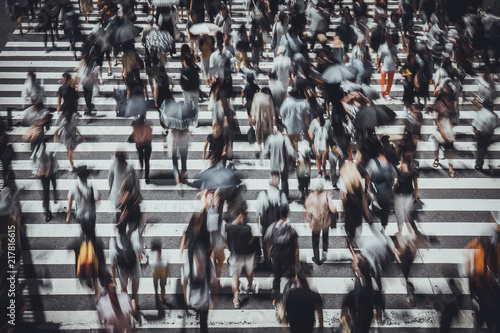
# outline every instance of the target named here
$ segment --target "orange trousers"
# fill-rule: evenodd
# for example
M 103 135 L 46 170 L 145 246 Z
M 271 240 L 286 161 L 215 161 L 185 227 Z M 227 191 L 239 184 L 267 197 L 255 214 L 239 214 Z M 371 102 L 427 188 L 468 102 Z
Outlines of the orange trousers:
M 382 72 L 381 75 L 381 81 L 380 83 L 382 87 L 382 97 L 384 97 L 389 94 L 392 87 L 395 71 L 389 71 L 387 72 Z M 384 92 L 384 89 L 383 91 L 385 84 L 386 86 L 386 75 L 387 77 L 387 85 Z

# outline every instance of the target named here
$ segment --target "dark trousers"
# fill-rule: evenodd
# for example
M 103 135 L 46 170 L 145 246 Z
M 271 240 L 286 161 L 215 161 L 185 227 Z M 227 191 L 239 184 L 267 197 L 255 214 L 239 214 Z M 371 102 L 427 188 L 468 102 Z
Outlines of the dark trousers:
M 281 180 L 281 188 L 282 192 L 286 195 L 287 199 L 289 196 L 288 175 L 288 168 L 286 165 L 284 169 L 279 175 Z M 272 172 L 271 175 L 275 175 L 277 174 L 276 172 Z
M 184 173 L 187 171 L 187 166 L 186 164 L 187 160 L 187 156 L 188 150 L 183 148 L 175 148 L 174 146 L 172 153 L 172 158 L 174 174 L 178 174 L 179 173 L 178 164 L 179 155 L 180 155 L 181 163 L 181 172 Z
M 54 175 L 47 177 L 43 176 L 40 178 L 41 180 L 43 192 L 43 206 L 45 214 L 49 214 L 50 212 L 50 183 L 52 183 L 54 200 L 57 200 L 57 196 L 56 179 L 55 175 Z
M 150 163 L 150 159 L 152 151 L 152 148 L 151 143 L 141 144 L 136 143 L 136 148 L 138 153 L 141 170 L 144 166 L 145 168 L 145 179 L 149 179 Z
M 494 73 L 498 64 L 500 56 L 500 40 L 496 39 L 486 38 L 485 41 L 485 46 L 483 49 L 483 60 L 485 64 L 486 67 L 489 67 L 490 71 Z M 489 53 L 490 49 L 493 50 L 494 54 L 495 63 L 493 68 L 490 65 L 490 58 Z
M 305 192 L 307 194 L 309 191 L 310 176 L 308 177 L 298 177 L 298 188 L 301 193 Z
M 291 258 L 276 258 L 273 265 L 273 274 L 274 276 L 272 288 L 272 292 L 271 296 L 273 300 L 277 300 L 280 294 L 280 284 L 282 276 L 288 277 L 293 276 L 294 271 L 295 257 Z
M 378 214 L 380 218 L 381 223 L 383 227 L 387 226 L 388 222 L 388 220 L 392 205 L 392 200 L 389 198 L 381 198 L 377 197 L 377 202 L 381 209 L 379 213 Z
M 485 155 L 488 153 L 488 148 L 491 143 L 492 143 L 491 136 L 487 136 L 479 134 L 476 135 L 477 145 L 477 152 L 476 161 L 475 165 L 481 167 L 483 166 L 484 162 Z
M 48 36 L 49 32 L 50 34 L 52 44 L 52 48 L 54 48 L 56 47 L 55 42 L 54 31 L 52 27 L 52 23 L 49 23 L 49 27 L 44 31 L 43 41 L 44 39 L 44 47 L 47 48 Z
M 313 254 L 315 258 L 319 261 L 320 261 L 319 248 L 320 235 L 321 231 L 317 233 L 312 232 L 312 238 Z M 322 246 L 324 252 L 328 251 L 329 239 L 329 230 L 328 228 L 322 231 Z
M 90 84 L 86 82 L 83 86 L 84 97 L 86 105 L 86 109 L 85 114 L 90 114 L 92 109 L 92 101 L 93 89 L 93 85 L 91 82 Z M 90 77 L 87 81 L 91 81 Z
M 200 326 L 200 333 L 208 333 L 208 310 L 201 310 L 197 312 L 199 313 Z

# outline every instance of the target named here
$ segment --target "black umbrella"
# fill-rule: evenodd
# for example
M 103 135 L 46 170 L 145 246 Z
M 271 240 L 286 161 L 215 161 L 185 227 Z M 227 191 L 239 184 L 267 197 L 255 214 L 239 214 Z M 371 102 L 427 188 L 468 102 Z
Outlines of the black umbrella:
M 355 75 L 348 69 L 345 66 L 337 64 L 338 65 L 333 65 L 327 68 L 322 75 L 321 78 L 324 82 L 329 84 L 340 83 L 346 80 L 353 80 L 355 79 Z
M 355 126 L 362 129 L 366 129 L 373 130 L 375 127 L 389 124 L 395 119 L 396 115 L 394 111 L 384 105 L 368 105 L 361 108 L 356 117 L 355 122 Z
M 139 35 L 142 30 L 142 28 L 137 27 L 132 24 L 127 22 L 121 25 L 112 33 L 110 37 L 110 41 L 112 45 L 122 45 L 134 41 L 135 37 L 139 36 Z
M 174 129 L 184 130 L 188 128 L 197 118 L 197 113 L 195 107 L 191 104 L 187 104 L 183 102 L 177 102 L 173 99 L 163 101 L 159 110 L 161 119 L 167 128 Z
M 232 168 L 217 167 L 215 168 L 211 168 L 207 170 L 200 173 L 197 177 L 199 179 L 203 182 L 203 187 L 205 190 L 209 190 L 224 189 L 233 188 L 241 184 L 241 179 L 239 175 L 236 170 Z

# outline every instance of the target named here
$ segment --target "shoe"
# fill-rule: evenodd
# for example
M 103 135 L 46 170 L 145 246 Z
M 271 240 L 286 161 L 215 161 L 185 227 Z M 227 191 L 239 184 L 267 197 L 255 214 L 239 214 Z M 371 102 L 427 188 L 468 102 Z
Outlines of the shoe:
M 112 76 L 113 74 L 113 72 L 112 71 L 108 71 L 107 76 Z
M 51 221 L 53 216 L 52 215 L 50 212 L 46 215 L 45 222 L 47 222 L 47 223 Z
M 247 287 L 246 292 L 249 294 L 256 294 L 257 292 L 256 285 L 254 281 L 251 286 Z
M 389 95 L 385 95 L 384 98 L 389 101 L 393 100 L 392 99 Z
M 234 308 L 239 309 L 241 308 L 241 303 L 239 299 L 237 299 L 239 300 L 235 302 L 233 298 L 233 304 Z
M 476 166 L 474 167 L 476 171 L 481 171 L 479 172 L 483 171 L 483 166 L 478 165 L 474 165 Z
M 327 253 L 328 253 L 327 251 L 323 251 L 322 254 L 321 264 L 322 263 L 324 263 L 327 259 Z
M 321 261 L 318 260 L 314 257 L 312 257 L 312 259 L 313 263 L 314 263 L 319 266 L 320 265 L 322 264 Z
M 53 202 L 55 203 L 53 204 L 55 204 L 59 203 L 58 202 L 57 198 L 56 200 L 55 198 Z
M 150 180 L 148 177 L 145 181 L 145 183 L 149 185 L 150 184 Z
M 432 165 L 434 168 L 438 168 L 440 164 L 439 163 L 439 159 L 435 159 Z

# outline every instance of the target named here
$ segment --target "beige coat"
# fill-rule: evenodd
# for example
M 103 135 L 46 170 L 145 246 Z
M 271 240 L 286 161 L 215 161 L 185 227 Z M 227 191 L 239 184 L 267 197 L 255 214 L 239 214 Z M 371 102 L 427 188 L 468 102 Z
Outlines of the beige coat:
M 304 222 L 309 223 L 311 229 L 313 233 L 317 233 L 330 227 L 331 220 L 329 212 L 336 213 L 336 207 L 334 202 L 333 197 L 331 192 L 324 191 L 320 192 L 314 191 L 308 197 L 305 203 L 305 208 L 306 210 L 305 215 Z
M 265 143 L 268 136 L 272 134 L 273 130 L 274 122 L 274 107 L 273 102 L 271 96 L 261 92 L 257 92 L 254 96 L 251 109 L 251 114 L 252 120 L 255 126 L 256 135 L 256 139 L 257 143 Z

